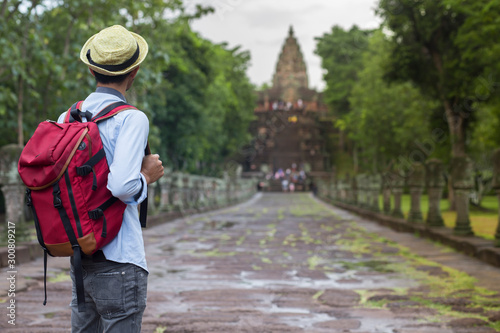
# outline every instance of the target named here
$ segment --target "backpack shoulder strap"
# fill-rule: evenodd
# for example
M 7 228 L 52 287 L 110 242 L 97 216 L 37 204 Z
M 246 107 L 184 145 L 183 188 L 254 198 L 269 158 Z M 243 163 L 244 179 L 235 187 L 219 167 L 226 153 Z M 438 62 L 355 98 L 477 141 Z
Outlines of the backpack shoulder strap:
M 107 119 L 113 116 L 122 111 L 133 109 L 133 110 L 137 110 L 137 108 L 124 102 L 120 101 L 119 102 L 115 102 L 107 106 L 92 118 L 92 121 L 97 122 Z
M 113 116 L 122 111 L 133 109 L 131 110 L 137 110 L 137 108 L 124 102 L 120 101 L 119 102 L 115 102 L 109 105 L 103 109 L 96 115 L 91 119 L 96 123 L 100 121 L 105 120 Z M 146 228 L 147 213 L 148 207 L 148 198 L 147 196 L 140 206 L 140 221 L 141 227 Z M 151 154 L 151 153 L 148 141 L 145 150 L 145 155 Z
M 64 119 L 64 123 L 69 123 L 73 122 L 77 120 L 78 119 L 74 118 L 74 115 L 81 111 L 81 106 L 83 103 L 83 101 L 80 101 L 75 103 L 68 109 Z

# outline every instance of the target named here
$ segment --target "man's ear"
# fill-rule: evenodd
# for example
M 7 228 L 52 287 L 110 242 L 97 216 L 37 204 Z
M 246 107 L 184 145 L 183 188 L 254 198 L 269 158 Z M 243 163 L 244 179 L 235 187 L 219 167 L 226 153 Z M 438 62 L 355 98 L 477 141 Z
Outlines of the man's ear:
M 136 76 L 139 69 L 139 66 L 136 68 L 132 71 L 131 70 L 130 77 L 135 78 L 135 76 Z
M 90 73 L 95 77 L 94 71 L 90 68 L 89 69 Z

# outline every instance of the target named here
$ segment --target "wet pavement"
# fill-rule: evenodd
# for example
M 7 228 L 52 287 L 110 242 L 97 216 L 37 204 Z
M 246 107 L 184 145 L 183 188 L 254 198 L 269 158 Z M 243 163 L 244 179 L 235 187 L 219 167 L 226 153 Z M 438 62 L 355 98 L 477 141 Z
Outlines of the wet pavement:
M 344 211 L 325 204 L 305 193 L 264 193 L 243 204 L 214 212 L 190 216 L 147 229 L 144 233 L 149 267 L 148 306 L 144 315 L 142 332 L 160 333 L 183 332 L 254 332 L 291 333 L 298 332 L 325 333 L 345 332 L 436 333 L 496 332 L 500 325 L 500 269 L 491 266 L 409 234 L 397 233 Z M 68 272 L 68 258 L 49 258 L 48 305 L 43 307 L 43 260 L 21 265 L 16 272 L 15 326 L 8 323 L 7 309 L 10 299 L 6 294 L 9 286 L 3 277 L 8 273 L 3 269 L 0 285 L 1 332 L 69 332 L 71 285 Z

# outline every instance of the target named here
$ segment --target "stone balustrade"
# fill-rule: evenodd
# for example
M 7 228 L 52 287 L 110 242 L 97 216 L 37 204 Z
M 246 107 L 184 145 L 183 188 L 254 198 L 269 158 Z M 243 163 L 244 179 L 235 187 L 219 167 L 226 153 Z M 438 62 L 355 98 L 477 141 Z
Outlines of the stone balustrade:
M 153 215 L 165 212 L 198 212 L 214 209 L 241 202 L 250 198 L 256 193 L 257 179 L 242 178 L 238 175 L 230 177 L 218 178 L 201 176 L 178 172 L 168 172 L 156 183 L 149 186 L 148 191 L 149 200 L 148 205 L 149 213 Z M 28 211 L 25 207 L 25 193 L 26 189 L 17 172 L 17 166 L 22 147 L 15 145 L 8 145 L 0 148 L 0 186 L 5 202 L 6 211 L 4 224 L 8 221 L 15 222 L 25 221 Z
M 374 213 L 381 214 L 389 219 L 396 219 L 409 225 L 420 225 L 424 228 L 435 228 L 444 227 L 444 223 L 440 208 L 440 203 L 445 185 L 445 167 L 439 159 L 431 159 L 424 163 L 415 163 L 403 174 L 401 170 L 389 170 L 383 174 L 366 174 L 348 175 L 343 179 L 333 178 L 319 178 L 314 180 L 318 188 L 318 197 L 324 200 L 347 207 L 353 207 L 357 210 Z M 469 206 L 470 198 L 474 185 L 472 161 L 466 157 L 456 157 L 451 160 L 448 181 L 450 181 L 454 192 L 456 207 L 456 221 L 452 234 L 456 236 L 474 236 L 469 217 Z M 496 192 L 500 204 L 500 148 L 493 155 L 493 180 L 492 187 Z M 410 206 L 405 221 L 402 206 L 402 196 L 405 190 L 410 194 Z M 500 247 L 500 209 L 497 229 L 495 237 L 495 246 Z M 425 220 L 422 211 L 422 203 L 421 198 L 425 192 L 428 196 Z M 378 201 L 382 195 L 382 204 Z
M 185 212 L 190 211 L 197 211 L 201 212 L 218 208 L 241 202 L 250 198 L 256 193 L 257 188 L 255 179 L 238 178 L 234 179 L 222 179 L 188 174 L 177 172 L 167 174 L 159 180 L 159 186 L 155 187 L 154 197 L 150 197 L 150 201 L 159 202 L 159 205 L 148 205 L 150 213 L 157 214 L 157 213 L 175 211 Z

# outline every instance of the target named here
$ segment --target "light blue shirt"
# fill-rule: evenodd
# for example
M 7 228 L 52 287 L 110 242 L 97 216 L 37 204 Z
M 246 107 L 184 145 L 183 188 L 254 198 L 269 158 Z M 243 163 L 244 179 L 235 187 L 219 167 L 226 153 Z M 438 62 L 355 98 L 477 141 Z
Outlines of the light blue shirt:
M 98 123 L 98 126 L 110 171 L 107 186 L 113 195 L 128 205 L 124 213 L 122 226 L 117 236 L 108 244 L 101 249 L 108 260 L 121 263 L 130 263 L 147 270 L 144 246 L 137 205 L 147 197 L 147 183 L 144 175 L 140 172 L 149 133 L 149 122 L 147 116 L 140 110 L 125 110 L 106 120 Z M 97 87 L 96 91 L 88 96 L 80 108 L 84 111 L 89 111 L 94 115 L 110 104 L 119 101 L 127 102 L 125 98 L 119 91 L 106 87 Z M 63 123 L 66 112 L 59 117 L 58 122 Z

